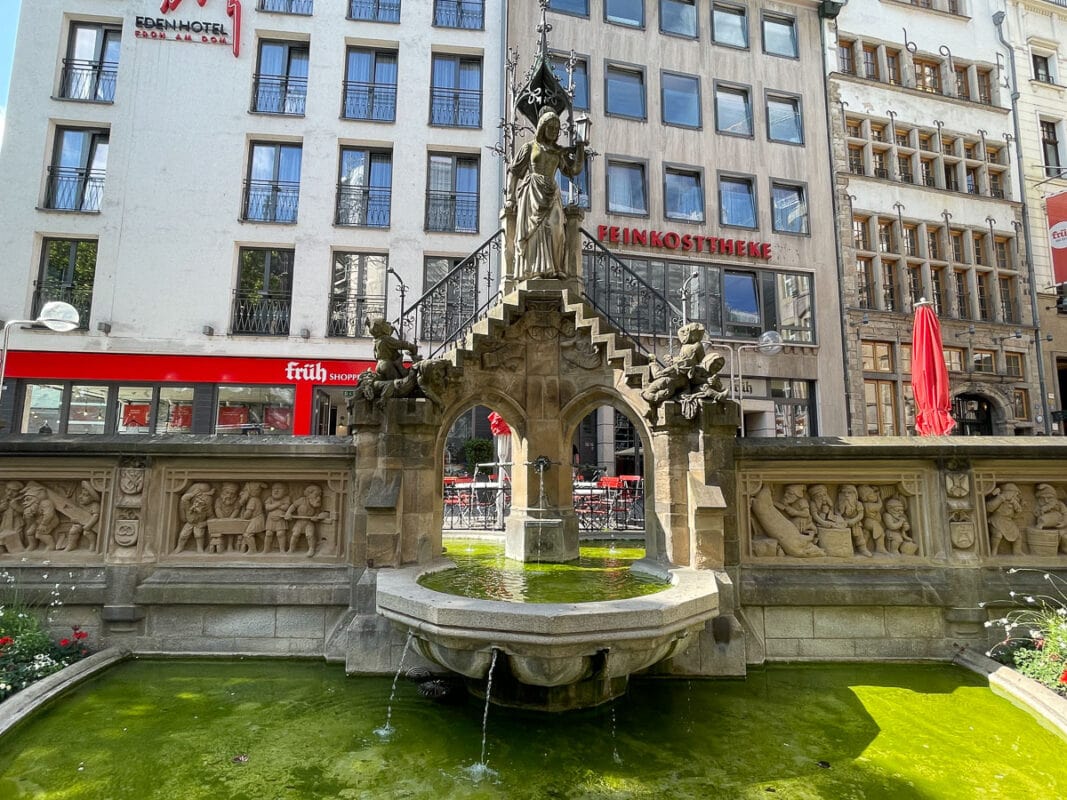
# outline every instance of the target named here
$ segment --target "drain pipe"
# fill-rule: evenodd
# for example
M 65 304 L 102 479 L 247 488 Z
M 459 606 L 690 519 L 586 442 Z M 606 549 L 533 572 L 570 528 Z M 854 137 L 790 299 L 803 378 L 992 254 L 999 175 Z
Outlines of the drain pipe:
M 846 401 L 846 435 L 854 435 L 852 427 L 852 391 L 849 360 L 847 333 L 848 328 L 845 321 L 844 294 L 843 290 L 845 277 L 842 250 L 842 244 L 838 221 L 839 217 L 838 191 L 836 185 L 837 167 L 834 160 L 829 72 L 826 68 L 826 40 L 828 23 L 835 20 L 848 0 L 822 0 L 819 6 L 821 56 L 824 65 L 823 74 L 828 156 L 831 169 L 831 198 L 834 222 L 833 227 L 840 303 L 838 316 L 842 351 L 842 362 Z
M 1036 279 L 1033 261 L 1032 239 L 1029 216 L 1029 204 L 1027 200 L 1025 182 L 1023 171 L 1023 156 L 1021 140 L 1018 107 L 1019 96 L 1016 67 L 1015 50 L 1005 39 L 1003 27 L 1006 12 L 998 11 L 992 17 L 992 21 L 997 31 L 999 42 L 1007 49 L 1011 80 L 1011 105 L 1016 154 L 1018 179 L 1022 212 L 1023 231 L 1026 253 L 1027 276 L 1030 286 L 1030 300 L 1034 331 L 1033 337 L 1036 349 L 1038 373 L 1044 433 L 1050 435 L 1051 431 L 1044 361 L 1044 350 L 1040 333 Z

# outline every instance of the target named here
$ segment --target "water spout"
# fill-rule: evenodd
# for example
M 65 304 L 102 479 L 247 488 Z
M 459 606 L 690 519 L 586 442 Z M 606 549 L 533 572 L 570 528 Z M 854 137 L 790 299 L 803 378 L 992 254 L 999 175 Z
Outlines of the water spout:
M 391 722 L 392 705 L 394 701 L 399 678 L 402 672 L 407 653 L 414 638 L 413 632 L 409 631 L 398 667 L 393 681 L 387 709 L 387 717 L 384 725 L 374 730 L 376 735 L 383 739 L 388 740 L 394 731 Z

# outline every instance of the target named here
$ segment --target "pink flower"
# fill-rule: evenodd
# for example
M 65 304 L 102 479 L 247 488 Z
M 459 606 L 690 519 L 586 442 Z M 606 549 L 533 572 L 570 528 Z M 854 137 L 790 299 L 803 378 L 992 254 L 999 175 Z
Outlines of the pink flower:
M 88 633 L 80 630 L 76 630 L 73 637 L 77 640 L 82 640 L 88 638 Z
M 67 638 L 64 638 L 60 640 L 59 645 L 62 647 L 66 647 L 70 645 L 71 641 L 71 640 Z
M 9 636 L 0 637 L 0 647 L 6 646 L 13 643 L 14 639 Z

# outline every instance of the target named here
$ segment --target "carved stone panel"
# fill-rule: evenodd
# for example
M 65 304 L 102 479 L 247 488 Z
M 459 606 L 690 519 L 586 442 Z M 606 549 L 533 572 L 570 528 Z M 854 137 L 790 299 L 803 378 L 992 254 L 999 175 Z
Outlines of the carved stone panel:
M 20 559 L 29 558 L 53 559 L 64 553 L 82 557 L 100 554 L 103 543 L 100 533 L 106 529 L 107 510 L 110 497 L 110 475 L 103 470 L 93 470 L 81 477 L 31 471 L 22 476 L 0 476 L 0 558 L 18 555 Z
M 1053 558 L 1067 551 L 1067 482 L 1033 480 L 1010 480 L 1006 475 L 983 481 L 988 489 L 982 496 L 990 556 L 1029 556 L 1035 558 Z

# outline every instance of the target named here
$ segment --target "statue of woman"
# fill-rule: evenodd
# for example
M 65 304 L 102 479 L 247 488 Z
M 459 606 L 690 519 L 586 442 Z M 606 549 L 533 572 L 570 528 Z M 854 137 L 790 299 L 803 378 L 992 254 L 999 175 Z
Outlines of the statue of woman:
M 585 142 L 579 142 L 569 148 L 556 144 L 560 131 L 560 119 L 553 110 L 542 112 L 538 122 L 535 138 L 523 146 L 510 170 L 508 197 L 505 209 L 516 209 L 515 257 L 516 263 L 515 275 L 526 277 L 556 278 L 565 276 L 565 228 L 562 201 L 555 177 L 558 170 L 568 177 L 575 177 L 583 171 L 585 158 Z

